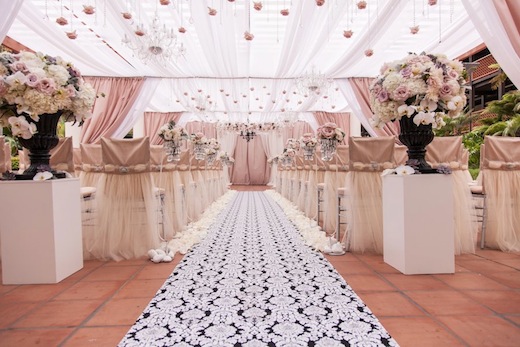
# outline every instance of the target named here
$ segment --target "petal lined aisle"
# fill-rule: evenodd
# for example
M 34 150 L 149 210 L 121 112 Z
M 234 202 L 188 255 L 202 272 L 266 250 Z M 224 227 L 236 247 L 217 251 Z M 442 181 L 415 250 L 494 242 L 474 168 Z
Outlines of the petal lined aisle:
M 305 245 L 297 229 L 287 218 L 280 207 L 264 192 L 239 192 L 216 219 L 205 239 L 191 250 L 168 279 L 121 342 L 119 346 L 289 346 L 383 345 L 392 346 L 398 345 L 358 297 L 322 255 Z

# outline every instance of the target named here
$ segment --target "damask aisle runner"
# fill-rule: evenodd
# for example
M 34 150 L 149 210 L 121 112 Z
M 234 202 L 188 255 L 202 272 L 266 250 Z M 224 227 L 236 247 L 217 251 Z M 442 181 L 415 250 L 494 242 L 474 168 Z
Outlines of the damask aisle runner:
M 187 254 L 118 346 L 350 346 L 398 346 L 370 311 L 323 256 L 304 244 L 299 232 L 283 213 L 280 207 L 262 192 L 238 192 L 210 229 L 207 237 Z

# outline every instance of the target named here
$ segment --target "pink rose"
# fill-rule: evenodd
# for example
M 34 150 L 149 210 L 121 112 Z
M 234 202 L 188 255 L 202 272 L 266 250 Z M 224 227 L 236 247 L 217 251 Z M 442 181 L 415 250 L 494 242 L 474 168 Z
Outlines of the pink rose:
M 11 64 L 10 65 L 10 69 L 14 72 L 18 71 L 25 72 L 27 71 L 27 67 L 25 63 L 23 62 L 17 61 Z
M 7 85 L 4 81 L 0 79 L 0 97 L 6 94 L 7 90 L 8 90 L 8 86 Z
M 406 86 L 401 85 L 401 86 L 398 87 L 393 91 L 392 98 L 397 101 L 404 101 L 409 98 L 411 93 L 410 92 L 409 88 Z
M 334 137 L 335 133 L 335 127 L 329 126 L 326 124 L 330 124 L 332 123 L 327 123 L 318 129 L 321 136 L 325 138 L 330 138 Z
M 42 78 L 37 85 L 36 89 L 41 92 L 42 92 L 46 94 L 52 94 L 55 90 L 55 84 L 53 80 L 48 78 Z
M 27 80 L 26 78 L 25 84 L 30 87 L 36 88 L 39 82 L 39 79 L 37 75 L 31 73 L 27 75 Z
M 389 96 L 388 92 L 384 89 L 381 89 L 379 93 L 378 93 L 376 97 L 379 102 L 381 103 L 389 100 Z
M 447 83 L 444 83 L 439 90 L 439 95 L 441 99 L 445 99 L 450 97 L 452 94 L 452 92 L 453 90 L 451 85 Z

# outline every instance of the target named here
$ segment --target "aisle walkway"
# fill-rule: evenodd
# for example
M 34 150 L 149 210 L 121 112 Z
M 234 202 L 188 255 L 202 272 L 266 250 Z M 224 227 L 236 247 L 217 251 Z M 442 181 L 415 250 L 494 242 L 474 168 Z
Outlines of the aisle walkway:
M 381 255 L 348 253 L 342 256 L 327 257 L 335 268 L 368 306 L 384 326 L 402 347 L 431 346 L 469 347 L 486 346 L 517 346 L 520 339 L 520 253 L 505 253 L 498 250 L 477 249 L 476 254 L 456 256 L 456 273 L 452 275 L 404 275 L 385 263 Z M 51 347 L 113 347 L 118 344 L 183 257 L 177 253 L 173 262 L 154 264 L 146 258 L 117 262 L 93 260 L 86 261 L 81 270 L 57 284 L 41 285 L 0 285 L 0 345 L 22 347 L 42 346 Z M 265 186 L 232 186 L 238 190 L 266 190 Z
M 297 230 L 274 201 L 262 192 L 240 192 L 222 213 L 210 230 L 207 237 L 188 254 L 159 291 L 119 346 L 307 346 L 312 342 L 319 346 L 358 345 L 372 346 L 397 345 L 367 308 L 322 255 L 305 246 Z

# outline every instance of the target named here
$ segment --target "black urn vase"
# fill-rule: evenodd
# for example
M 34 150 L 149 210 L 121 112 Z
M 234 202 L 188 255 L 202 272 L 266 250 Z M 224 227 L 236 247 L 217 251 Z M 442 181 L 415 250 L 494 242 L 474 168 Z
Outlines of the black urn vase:
M 50 150 L 54 148 L 58 143 L 59 139 L 57 135 L 57 126 L 61 116 L 61 112 L 53 114 L 43 114 L 39 116 L 39 121 L 35 122 L 38 131 L 29 139 L 18 138 L 19 143 L 24 147 L 28 149 L 29 153 L 30 166 L 21 174 L 16 174 L 16 180 L 32 180 L 37 172 L 47 171 L 51 172 L 56 178 L 64 178 L 66 177 L 65 173 L 57 172 L 51 169 L 50 164 Z M 28 115 L 26 118 L 29 119 Z
M 404 116 L 399 120 L 400 128 L 400 133 L 398 137 L 399 139 L 407 148 L 408 159 L 406 165 L 412 166 L 422 173 L 436 173 L 436 170 L 431 167 L 425 160 L 426 146 L 433 141 L 434 135 L 431 124 L 425 125 L 421 124 L 417 126 L 413 121 L 414 115 L 411 117 Z

